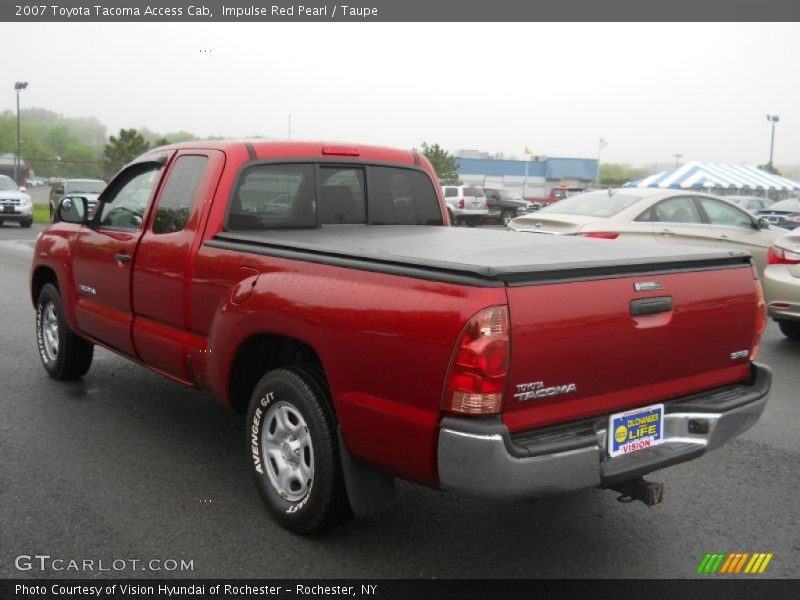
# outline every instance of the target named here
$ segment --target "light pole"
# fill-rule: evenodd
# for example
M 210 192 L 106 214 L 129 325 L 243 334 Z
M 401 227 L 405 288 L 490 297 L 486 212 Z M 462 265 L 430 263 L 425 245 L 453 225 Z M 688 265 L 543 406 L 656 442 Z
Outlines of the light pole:
M 771 123 L 771 138 L 770 147 L 769 166 L 772 170 L 773 162 L 773 150 L 774 146 L 775 124 L 780 120 L 778 115 L 770 115 L 766 115 L 767 121 Z
M 676 153 L 672 155 L 675 159 L 675 166 L 677 169 L 680 165 L 680 159 L 683 155 L 680 153 Z
M 14 87 L 16 94 L 17 122 L 17 151 L 14 164 L 14 175 L 15 183 L 19 184 L 19 165 L 21 148 L 20 129 L 20 92 L 28 87 L 28 82 L 15 82 Z

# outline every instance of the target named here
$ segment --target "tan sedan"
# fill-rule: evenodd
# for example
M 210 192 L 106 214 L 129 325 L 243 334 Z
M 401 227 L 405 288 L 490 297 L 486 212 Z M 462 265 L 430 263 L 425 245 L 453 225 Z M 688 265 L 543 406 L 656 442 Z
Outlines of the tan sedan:
M 800 233 L 794 233 L 780 238 L 775 243 L 769 250 L 768 259 L 769 264 L 764 271 L 763 282 L 769 315 L 777 322 L 783 334 L 794 340 L 800 340 Z
M 760 274 L 766 266 L 768 248 L 787 231 L 773 227 L 764 219 L 760 219 L 730 202 L 715 196 L 690 191 L 637 188 L 616 189 L 592 191 L 570 197 L 530 214 L 509 221 L 508 228 L 515 231 L 577 235 L 608 239 L 618 238 L 667 244 L 745 250 L 752 254 Z

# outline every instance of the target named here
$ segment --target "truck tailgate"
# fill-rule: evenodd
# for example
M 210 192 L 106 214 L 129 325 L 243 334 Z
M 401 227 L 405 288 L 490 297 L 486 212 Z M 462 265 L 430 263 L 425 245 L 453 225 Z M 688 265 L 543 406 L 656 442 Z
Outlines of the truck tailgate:
M 662 401 L 669 398 L 744 380 L 749 376 L 749 352 L 753 342 L 756 314 L 753 270 L 745 266 L 587 280 L 552 282 L 542 285 L 510 285 L 507 289 L 511 327 L 511 354 L 508 389 L 505 400 L 504 421 L 512 433 Z

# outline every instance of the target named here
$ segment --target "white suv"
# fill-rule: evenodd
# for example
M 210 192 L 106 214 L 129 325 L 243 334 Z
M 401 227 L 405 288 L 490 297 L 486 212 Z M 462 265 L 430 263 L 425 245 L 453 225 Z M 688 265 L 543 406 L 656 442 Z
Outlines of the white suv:
M 451 224 L 456 225 L 464 221 L 470 227 L 481 225 L 488 216 L 489 212 L 487 207 L 486 198 L 482 190 L 474 186 L 456 185 L 444 185 L 442 188 Z

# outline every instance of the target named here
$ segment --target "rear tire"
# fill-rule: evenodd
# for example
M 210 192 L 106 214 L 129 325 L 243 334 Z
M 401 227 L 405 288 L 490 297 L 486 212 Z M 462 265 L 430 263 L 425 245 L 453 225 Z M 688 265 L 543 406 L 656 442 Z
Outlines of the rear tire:
M 480 217 L 468 217 L 467 216 L 466 221 L 467 226 L 473 228 L 478 226 L 482 224 L 484 220 Z
M 504 226 L 507 226 L 512 219 L 516 217 L 516 212 L 509 210 L 504 210 L 501 214 L 501 221 Z
M 778 324 L 781 331 L 783 335 L 790 339 L 795 340 L 800 340 L 800 321 L 778 320 Z
M 295 533 L 307 534 L 317 532 L 341 522 L 353 515 L 347 498 L 338 445 L 337 427 L 327 386 L 319 369 L 309 365 L 295 365 L 268 372 L 257 384 L 251 397 L 247 420 L 247 447 L 258 490 L 274 519 L 284 528 Z
M 94 346 L 73 332 L 69 327 L 64 314 L 63 306 L 58 289 L 52 284 L 45 284 L 38 298 L 36 317 L 36 330 L 38 349 L 44 368 L 51 377 L 58 380 L 70 380 L 79 378 L 87 373 L 92 363 Z

